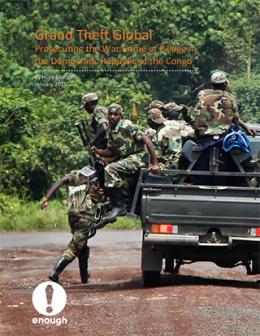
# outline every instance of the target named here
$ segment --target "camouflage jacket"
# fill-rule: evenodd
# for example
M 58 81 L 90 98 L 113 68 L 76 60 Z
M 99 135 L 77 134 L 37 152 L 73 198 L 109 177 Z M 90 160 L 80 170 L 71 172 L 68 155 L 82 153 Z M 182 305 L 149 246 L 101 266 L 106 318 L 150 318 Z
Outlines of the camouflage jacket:
M 91 126 L 95 134 L 97 133 L 100 126 L 104 123 L 108 123 L 108 110 L 104 107 L 96 106 L 94 112 L 93 111 L 93 116 L 91 124 Z M 96 147 L 99 148 L 106 148 L 107 144 L 107 140 L 104 136 L 103 138 L 98 139 L 95 144 Z
M 161 125 L 157 130 L 157 131 L 150 129 L 147 130 L 146 133 L 151 139 L 153 143 L 155 150 L 156 155 L 161 169 L 174 169 L 178 167 L 178 163 L 181 155 L 182 145 L 182 140 L 180 132 L 177 128 L 171 125 L 171 121 L 167 121 Z M 173 121 L 177 124 L 179 122 Z
M 93 128 L 94 133 L 98 133 L 97 132 L 100 126 L 104 123 L 108 123 L 108 111 L 105 107 L 97 106 L 96 106 L 93 113 L 93 116 L 91 124 L 92 130 Z
M 213 89 L 202 89 L 204 90 L 200 90 L 197 96 L 197 101 L 198 101 L 208 95 L 212 93 L 213 91 Z
M 169 126 L 173 128 L 177 131 L 178 131 L 181 137 L 185 138 L 189 137 L 193 137 L 195 132 L 194 133 L 194 129 L 184 121 L 176 120 L 167 120 L 165 123 L 166 126 Z
M 237 108 L 234 96 L 230 93 L 226 91 L 218 90 L 212 90 L 208 89 L 206 90 L 202 90 L 198 95 L 199 100 L 195 108 L 195 114 L 198 119 L 199 123 L 200 130 L 200 135 L 218 135 L 222 134 L 226 132 L 230 126 L 234 117 L 238 117 Z
M 68 213 L 72 214 L 71 213 L 79 215 L 82 213 L 88 214 L 93 216 L 95 215 L 96 207 L 97 203 L 102 202 L 104 195 L 102 190 L 97 192 L 95 186 L 90 183 L 88 179 L 81 175 L 79 170 L 75 170 L 66 175 L 69 180 L 69 185 L 68 208 Z
M 109 127 L 107 133 L 108 143 L 107 147 L 112 150 L 117 160 L 124 158 L 132 154 L 143 152 L 145 151 L 145 146 L 142 140 L 143 132 L 140 131 L 135 124 L 133 124 L 130 120 L 124 119 L 120 119 L 115 128 Z

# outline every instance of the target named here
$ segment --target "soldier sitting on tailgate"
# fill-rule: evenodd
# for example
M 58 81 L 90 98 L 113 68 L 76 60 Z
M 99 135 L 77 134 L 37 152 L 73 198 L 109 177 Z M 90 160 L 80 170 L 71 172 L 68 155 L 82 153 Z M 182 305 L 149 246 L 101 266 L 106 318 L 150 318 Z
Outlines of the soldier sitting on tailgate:
M 114 162 L 108 164 L 105 168 L 105 183 L 106 191 L 110 198 L 112 209 L 101 221 L 98 225 L 101 227 L 108 223 L 116 220 L 117 216 L 125 214 L 129 195 L 129 181 L 140 168 L 148 168 L 151 159 L 151 173 L 158 173 L 160 169 L 155 153 L 153 145 L 150 139 L 138 129 L 136 125 L 129 120 L 123 119 L 123 115 L 122 106 L 118 104 L 110 104 L 108 111 L 108 116 L 109 126 L 107 134 L 108 140 L 108 145 L 106 149 L 100 149 L 93 147 L 94 152 L 104 158 L 104 161 L 113 157 L 114 157 Z
M 94 175 L 94 171 L 89 172 L 89 167 L 85 167 L 80 170 L 72 171 L 54 184 L 50 189 L 42 200 L 41 208 L 44 209 L 48 207 L 48 201 L 57 190 L 64 185 L 69 185 L 68 214 L 68 220 L 71 230 L 72 238 L 62 256 L 54 267 L 49 277 L 53 282 L 59 282 L 59 274 L 78 256 L 81 279 L 82 283 L 87 283 L 89 275 L 88 269 L 89 247 L 87 246 L 88 236 L 90 230 L 97 220 L 97 212 L 99 209 L 99 204 L 105 200 L 105 196 L 103 192 L 96 183 L 96 179 Z

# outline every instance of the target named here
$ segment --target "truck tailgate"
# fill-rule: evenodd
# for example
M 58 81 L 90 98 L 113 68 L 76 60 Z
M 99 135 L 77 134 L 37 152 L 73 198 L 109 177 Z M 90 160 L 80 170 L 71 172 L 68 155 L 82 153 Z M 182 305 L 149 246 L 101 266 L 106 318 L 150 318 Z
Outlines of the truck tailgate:
M 142 200 L 142 222 L 147 224 L 156 223 L 173 223 L 178 225 L 185 224 L 189 225 L 230 226 L 241 226 L 260 227 L 260 192 L 259 188 L 220 187 L 212 186 L 171 185 L 159 185 L 151 186 L 144 186 Z

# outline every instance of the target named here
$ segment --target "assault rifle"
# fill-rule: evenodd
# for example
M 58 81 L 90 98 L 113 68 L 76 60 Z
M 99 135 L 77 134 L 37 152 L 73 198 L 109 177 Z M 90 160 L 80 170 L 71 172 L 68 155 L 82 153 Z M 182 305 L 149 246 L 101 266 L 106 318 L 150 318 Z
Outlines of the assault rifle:
M 75 123 L 75 125 L 77 128 L 81 138 L 83 144 L 87 149 L 89 154 L 90 160 L 90 162 L 93 168 L 96 169 L 96 157 L 95 153 L 92 152 L 91 147 L 91 142 L 87 132 L 87 130 L 85 122 L 83 120 L 79 120 L 81 121 Z
M 86 124 L 83 120 L 79 120 L 81 121 L 75 123 L 75 127 L 77 127 L 79 133 L 83 144 L 87 149 L 89 154 L 91 167 L 92 167 L 97 175 L 97 177 L 99 185 L 103 186 L 104 182 L 104 173 L 102 167 L 103 167 L 97 160 L 96 154 L 92 152 L 91 147 L 91 142 L 87 132 Z M 88 275 L 87 273 L 86 260 L 87 259 L 85 255 L 80 255 L 79 258 L 79 265 L 81 277 L 83 279 L 82 281 L 84 284 L 83 280 L 87 279 Z M 88 235 L 88 239 L 92 238 L 96 233 L 96 230 L 94 226 L 92 226 Z M 95 219 L 99 220 L 101 215 L 101 207 L 98 212 L 98 216 L 97 213 L 98 218 Z
M 81 138 L 83 144 L 87 149 L 89 154 L 90 160 L 90 164 L 97 174 L 99 184 L 103 189 L 104 187 L 104 166 L 102 160 L 101 160 L 97 157 L 95 153 L 93 153 L 91 149 L 92 145 L 91 146 L 91 141 L 88 135 L 86 126 L 85 121 L 81 120 L 78 122 L 74 124 L 77 128 Z

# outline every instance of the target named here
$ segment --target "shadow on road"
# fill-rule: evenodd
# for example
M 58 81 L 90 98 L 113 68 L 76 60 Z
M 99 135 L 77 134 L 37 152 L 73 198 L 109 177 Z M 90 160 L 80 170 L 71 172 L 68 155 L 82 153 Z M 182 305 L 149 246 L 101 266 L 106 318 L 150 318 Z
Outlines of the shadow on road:
M 65 285 L 64 287 L 65 289 L 69 289 L 73 291 L 77 291 L 78 290 L 82 291 L 83 289 L 88 291 L 95 292 L 110 292 L 127 290 L 131 290 L 142 289 L 141 280 L 140 278 L 133 278 L 126 281 L 124 281 L 124 280 L 104 282 L 96 284 L 89 284 L 83 285 L 79 284 L 71 285 Z
M 174 275 L 170 274 L 164 275 L 164 273 L 161 277 L 161 284 L 157 287 L 176 286 L 196 286 L 200 285 L 205 286 L 219 286 L 224 287 L 245 288 L 260 289 L 260 280 L 252 281 L 248 281 L 229 279 L 224 279 L 206 278 L 187 275 Z M 129 290 L 144 289 L 141 283 L 141 279 L 136 277 L 125 281 L 121 280 L 114 282 L 104 282 L 96 284 L 79 285 L 79 284 L 63 286 L 67 289 L 74 291 L 80 291 L 84 290 L 94 292 L 111 292 Z
M 165 275 L 161 275 L 161 286 L 167 286 L 171 285 L 176 286 L 194 285 L 215 286 L 227 287 L 246 288 L 260 288 L 260 281 L 249 281 L 230 279 L 226 279 L 206 278 L 197 276 L 183 275 L 176 275 L 169 274 Z

